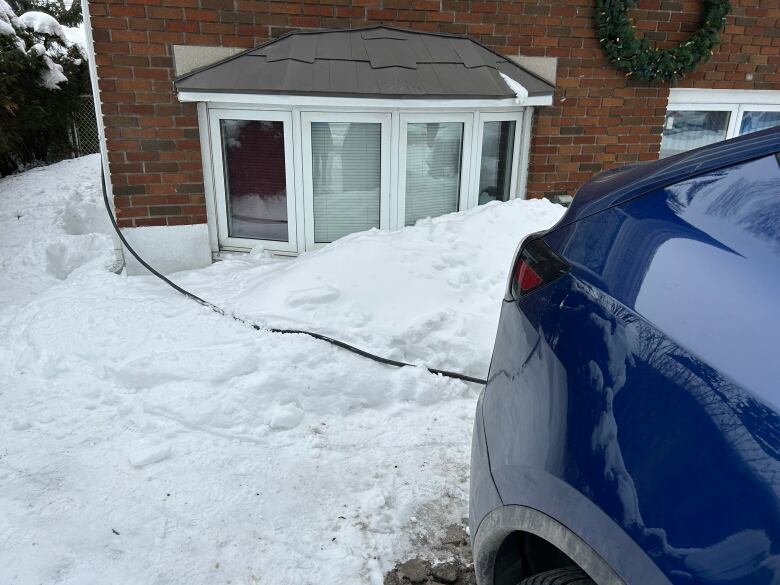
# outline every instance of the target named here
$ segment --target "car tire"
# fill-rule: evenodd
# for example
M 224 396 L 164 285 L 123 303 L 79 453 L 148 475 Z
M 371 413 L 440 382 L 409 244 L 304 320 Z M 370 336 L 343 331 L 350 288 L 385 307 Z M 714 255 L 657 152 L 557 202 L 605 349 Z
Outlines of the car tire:
M 523 580 L 517 585 L 595 585 L 595 582 L 589 578 L 585 572 L 578 568 L 565 568 L 548 571 L 534 575 Z

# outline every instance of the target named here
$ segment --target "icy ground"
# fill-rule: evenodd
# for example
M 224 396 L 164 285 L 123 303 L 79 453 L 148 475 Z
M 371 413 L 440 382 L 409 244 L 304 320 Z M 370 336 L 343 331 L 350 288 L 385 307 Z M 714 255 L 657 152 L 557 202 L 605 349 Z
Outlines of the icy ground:
M 434 376 L 420 368 L 390 369 L 308 338 L 259 333 L 190 302 L 151 277 L 124 277 L 105 271 L 112 247 L 98 189 L 98 159 L 90 156 L 0 180 L 0 584 L 198 584 L 337 585 L 377 583 L 394 563 L 414 555 L 417 536 L 434 534 L 466 515 L 470 434 L 477 387 Z M 206 269 L 175 275 L 175 279 L 199 294 L 264 323 L 314 328 L 401 359 L 485 375 L 507 268 L 516 244 L 524 234 L 554 224 L 563 209 L 543 201 L 517 201 L 428 221 L 396 233 L 367 232 L 288 262 L 260 253 L 232 257 Z

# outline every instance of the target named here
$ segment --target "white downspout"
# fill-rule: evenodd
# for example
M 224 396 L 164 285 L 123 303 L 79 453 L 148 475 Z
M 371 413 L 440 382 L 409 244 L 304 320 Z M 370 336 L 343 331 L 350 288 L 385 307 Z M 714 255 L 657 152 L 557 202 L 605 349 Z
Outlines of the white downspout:
M 99 88 L 92 33 L 91 20 L 89 11 L 88 0 L 81 0 L 82 11 L 86 45 L 85 49 L 88 56 L 88 63 L 99 142 L 104 184 L 112 212 L 115 214 L 115 207 L 111 179 L 109 169 L 108 156 L 101 102 Z M 120 241 L 116 233 L 111 233 L 114 244 L 115 263 L 110 267 L 110 271 L 119 272 L 124 266 L 124 252 Z

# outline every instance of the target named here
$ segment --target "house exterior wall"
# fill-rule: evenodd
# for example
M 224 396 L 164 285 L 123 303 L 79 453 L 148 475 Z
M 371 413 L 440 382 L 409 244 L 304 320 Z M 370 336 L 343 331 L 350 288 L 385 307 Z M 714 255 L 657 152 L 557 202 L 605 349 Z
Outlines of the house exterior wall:
M 252 47 L 294 29 L 356 27 L 383 23 L 407 28 L 467 35 L 504 54 L 558 58 L 557 86 L 553 106 L 536 109 L 527 188 L 528 197 L 574 193 L 580 184 L 601 170 L 617 165 L 657 158 L 669 87 L 628 80 L 606 62 L 595 34 L 592 17 L 595 0 L 504 0 L 499 2 L 462 0 L 89 0 L 112 184 L 119 224 L 126 227 L 196 224 L 207 221 L 196 105 L 178 102 L 173 90 L 174 66 L 173 45 Z M 710 60 L 678 85 L 684 87 L 739 89 L 780 89 L 780 8 L 775 0 L 735 0 L 719 47 Z M 702 2 L 685 0 L 640 0 L 633 12 L 638 32 L 662 46 L 681 41 L 698 25 Z

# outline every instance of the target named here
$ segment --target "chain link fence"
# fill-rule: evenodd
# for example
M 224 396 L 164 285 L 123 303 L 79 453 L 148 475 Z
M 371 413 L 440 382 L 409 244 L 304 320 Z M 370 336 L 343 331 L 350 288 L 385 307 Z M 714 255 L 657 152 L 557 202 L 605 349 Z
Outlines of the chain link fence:
M 99 152 L 100 147 L 94 103 L 92 95 L 83 95 L 78 106 L 74 112 L 71 136 L 71 143 L 76 157 Z

